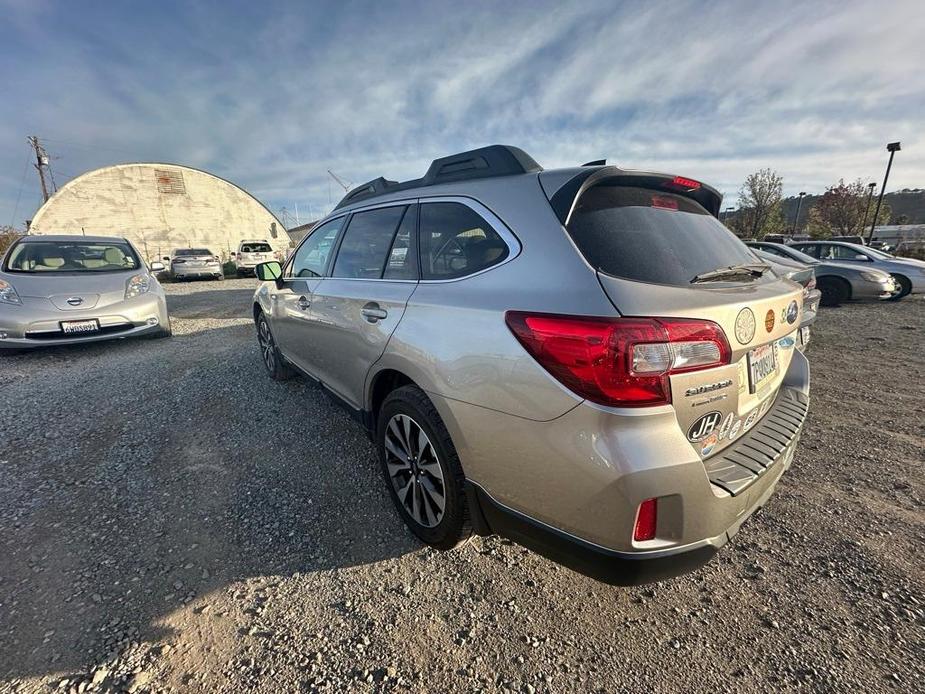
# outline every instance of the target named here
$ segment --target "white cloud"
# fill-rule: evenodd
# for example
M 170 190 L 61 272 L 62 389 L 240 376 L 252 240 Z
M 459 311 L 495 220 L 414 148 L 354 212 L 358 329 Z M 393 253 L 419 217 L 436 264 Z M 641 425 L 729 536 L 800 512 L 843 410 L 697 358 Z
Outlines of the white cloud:
M 397 179 L 421 176 L 431 158 L 497 141 L 520 145 L 546 166 L 573 164 L 602 156 L 625 166 L 675 171 L 709 181 L 732 197 L 747 172 L 769 165 L 783 173 L 787 192 L 820 190 L 838 178 L 882 177 L 887 140 L 904 141 L 891 176 L 891 188 L 925 185 L 925 77 L 923 73 L 925 4 L 909 1 L 883 5 L 863 2 L 781 4 L 700 3 L 550 4 L 429 4 L 413 7 L 333 5 L 325 9 L 249 10 L 244 17 L 196 7 L 165 10 L 161 18 L 108 17 L 109 24 L 61 20 L 61 10 L 6 3 L 20 44 L 46 46 L 40 57 L 12 55 L 0 70 L 16 108 L 0 120 L 0 223 L 9 220 L 19 185 L 27 133 L 46 135 L 60 170 L 71 174 L 124 159 L 176 161 L 208 169 L 243 185 L 272 206 L 327 207 L 330 169 L 357 182 L 381 175 Z M 30 180 L 28 200 L 35 203 L 35 183 Z

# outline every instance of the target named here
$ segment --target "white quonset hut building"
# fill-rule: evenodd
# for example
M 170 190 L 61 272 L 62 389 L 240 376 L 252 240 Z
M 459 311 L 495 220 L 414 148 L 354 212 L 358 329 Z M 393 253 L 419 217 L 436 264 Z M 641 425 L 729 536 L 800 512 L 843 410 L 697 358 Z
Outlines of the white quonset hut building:
M 75 234 L 123 236 L 129 239 L 151 261 L 167 255 L 175 248 L 205 247 L 227 259 L 243 239 L 265 239 L 276 250 L 287 251 L 290 239 L 282 223 L 257 199 L 235 184 L 204 171 L 180 165 L 156 163 L 130 163 L 110 166 L 91 171 L 74 178 L 56 192 L 36 213 L 31 223 L 30 232 L 38 234 Z

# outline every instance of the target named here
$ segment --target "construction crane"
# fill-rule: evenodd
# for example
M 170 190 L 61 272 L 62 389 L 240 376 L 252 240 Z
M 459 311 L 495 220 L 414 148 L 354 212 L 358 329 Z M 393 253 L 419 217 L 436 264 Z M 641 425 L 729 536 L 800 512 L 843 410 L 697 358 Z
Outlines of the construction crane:
M 353 185 L 353 183 L 346 181 L 329 169 L 327 171 L 330 176 L 343 188 L 345 192 L 348 192 Z

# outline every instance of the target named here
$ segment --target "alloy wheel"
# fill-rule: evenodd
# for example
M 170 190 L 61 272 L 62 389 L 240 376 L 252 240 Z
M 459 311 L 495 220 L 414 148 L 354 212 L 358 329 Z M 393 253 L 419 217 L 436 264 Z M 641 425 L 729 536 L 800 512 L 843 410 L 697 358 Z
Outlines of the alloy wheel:
M 276 359 L 275 352 L 275 345 L 266 320 L 259 321 L 258 332 L 258 341 L 264 362 L 267 368 L 271 373 L 274 371 Z
M 420 425 L 406 414 L 396 414 L 388 422 L 384 440 L 386 463 L 389 477 L 399 501 L 411 517 L 422 526 L 430 528 L 437 526 L 443 517 L 446 504 L 446 489 L 442 470 L 436 450 Z

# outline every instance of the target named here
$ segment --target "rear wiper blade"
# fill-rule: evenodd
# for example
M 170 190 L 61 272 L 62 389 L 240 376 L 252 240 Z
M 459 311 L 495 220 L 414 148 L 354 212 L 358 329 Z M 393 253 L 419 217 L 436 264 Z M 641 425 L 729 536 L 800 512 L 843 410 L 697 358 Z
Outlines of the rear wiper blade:
M 691 283 L 708 282 L 734 277 L 743 276 L 759 277 L 770 269 L 770 265 L 763 263 L 753 263 L 749 264 L 744 264 L 727 266 L 719 268 L 699 274 L 690 280 Z

